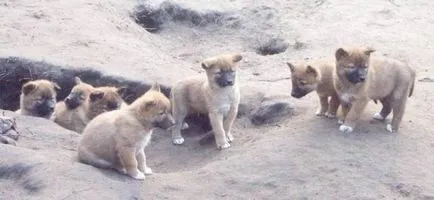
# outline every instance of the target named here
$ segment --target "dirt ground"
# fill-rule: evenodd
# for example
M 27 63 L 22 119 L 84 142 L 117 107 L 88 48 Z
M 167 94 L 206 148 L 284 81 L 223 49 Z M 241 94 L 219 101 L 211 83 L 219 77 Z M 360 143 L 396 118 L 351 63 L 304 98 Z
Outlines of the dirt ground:
M 26 163 L 33 166 L 28 177 L 42 187 L 38 192 L 29 192 L 22 182 L 0 179 L 0 199 L 301 199 L 434 199 L 434 116 L 434 81 L 417 81 L 414 94 L 409 100 L 399 132 L 392 134 L 385 131 L 385 124 L 371 121 L 371 116 L 381 107 L 370 103 L 354 133 L 349 134 L 339 133 L 336 121 L 314 116 L 319 101 L 314 93 L 300 100 L 291 98 L 294 109 L 294 115 L 265 126 L 253 126 L 246 117 L 236 120 L 234 134 L 235 140 L 230 149 L 218 152 L 212 144 L 203 146 L 198 144 L 198 134 L 187 134 L 184 146 L 172 146 L 169 132 L 157 131 L 146 151 L 149 165 L 155 173 L 142 181 L 135 181 L 111 171 L 97 169 L 76 162 L 76 147 L 80 136 L 43 119 L 20 116 L 18 123 L 23 134 L 17 146 L 0 145 L 0 164 Z M 289 95 L 291 87 L 289 77 L 290 73 L 284 61 L 333 57 L 334 50 L 341 46 L 356 45 L 369 45 L 377 50 L 374 54 L 390 56 L 410 63 L 417 73 L 417 80 L 434 78 L 433 58 L 434 2 L 427 0 L 375 0 L 355 1 L 333 0 L 272 0 L 266 1 L 244 0 L 176 0 L 179 4 L 200 12 L 215 11 L 230 14 L 236 22 L 196 26 L 182 22 L 167 22 L 159 33 L 150 33 L 135 23 L 131 16 L 136 6 L 142 3 L 158 6 L 161 1 L 69 0 L 8 0 L 0 2 L 0 57 L 16 56 L 76 67 L 90 66 L 102 71 L 136 80 L 146 77 L 168 85 L 186 76 L 201 73 L 200 62 L 204 58 L 226 52 L 240 52 L 245 56 L 240 66 L 241 95 Z M 288 49 L 283 53 L 265 56 L 255 53 L 259 45 L 272 38 L 282 38 L 289 44 Z

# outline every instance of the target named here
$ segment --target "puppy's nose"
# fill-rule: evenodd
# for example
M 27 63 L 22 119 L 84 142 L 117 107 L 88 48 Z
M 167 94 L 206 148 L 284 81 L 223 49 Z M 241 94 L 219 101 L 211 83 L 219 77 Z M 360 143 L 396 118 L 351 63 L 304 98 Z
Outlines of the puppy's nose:
M 54 111 L 54 107 L 48 107 L 48 109 L 51 113 L 52 112 Z
M 365 81 L 366 77 L 360 77 L 360 81 L 363 82 Z
M 226 82 L 226 85 L 233 85 L 234 83 L 234 82 L 230 80 Z
M 68 98 L 65 98 L 65 102 L 67 103 L 71 101 L 70 97 L 66 97 Z

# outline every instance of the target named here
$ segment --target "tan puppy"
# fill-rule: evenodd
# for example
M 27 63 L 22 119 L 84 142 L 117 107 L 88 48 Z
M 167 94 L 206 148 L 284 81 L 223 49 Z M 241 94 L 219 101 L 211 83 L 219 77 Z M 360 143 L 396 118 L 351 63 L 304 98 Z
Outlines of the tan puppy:
M 57 92 L 55 91 L 61 88 L 57 84 L 50 81 L 41 79 L 42 80 L 37 80 L 28 82 L 22 86 L 20 100 L 20 109 L 15 112 L 23 115 L 27 115 L 45 118 L 50 119 L 54 111 L 55 106 L 56 102 L 56 98 Z
M 345 122 L 340 126 L 339 130 L 343 132 L 352 132 L 357 121 L 364 110 L 369 100 L 380 100 L 383 106 L 380 113 L 375 114 L 374 118 L 384 120 L 393 109 L 393 118 L 391 124 L 387 124 L 386 129 L 390 132 L 394 132 L 398 130 L 403 116 L 406 104 L 407 98 L 412 95 L 415 79 L 415 71 L 405 64 L 399 61 L 387 58 L 381 57 L 370 58 L 370 54 L 376 50 L 369 48 L 358 48 L 346 49 L 340 48 L 335 52 L 336 62 L 336 66 L 334 74 L 334 84 L 341 101 L 342 109 L 341 120 Z
M 290 69 L 291 73 L 292 85 L 292 89 L 291 96 L 297 98 L 301 98 L 313 91 L 316 91 L 319 97 L 320 101 L 320 108 L 317 110 L 316 115 L 321 116 L 326 116 L 332 118 L 336 117 L 336 113 L 340 103 L 339 98 L 334 87 L 333 82 L 333 72 L 336 64 L 332 61 L 326 60 L 314 60 L 306 63 L 302 62 L 294 64 L 288 62 L 287 64 Z
M 76 76 L 75 81 L 75 85 L 72 89 L 70 93 L 65 99 L 65 100 L 57 103 L 55 109 L 54 117 L 54 121 L 61 126 L 70 130 L 76 131 L 80 134 L 90 120 L 87 116 L 87 109 L 89 106 L 89 96 L 95 88 L 87 83 L 82 82 L 80 78 Z
M 170 127 L 175 123 L 170 113 L 170 100 L 162 94 L 158 85 L 154 85 L 151 89 L 135 101 L 130 105 L 119 110 L 104 113 L 98 116 L 90 122 L 83 132 L 83 136 L 80 142 L 78 150 L 78 157 L 81 162 L 102 168 L 113 168 L 136 179 L 144 179 L 146 174 L 151 174 L 152 170 L 146 165 L 146 158 L 144 149 L 150 141 L 153 130 L 156 127 L 166 129 Z
M 123 92 L 124 88 L 107 87 L 101 87 L 95 88 L 89 84 L 83 83 L 79 78 L 75 80 L 77 84 L 72 90 L 69 96 L 64 101 L 56 104 L 55 117 L 54 121 L 58 124 L 70 130 L 80 133 L 84 130 L 85 126 L 95 117 L 102 113 L 109 111 L 120 109 L 122 106 L 126 106 L 126 104 L 123 100 L 120 95 Z
M 185 141 L 180 132 L 185 117 L 190 114 L 199 113 L 208 114 L 210 119 L 216 143 L 218 149 L 223 149 L 231 147 L 229 143 L 234 139 L 231 133 L 231 128 L 237 114 L 240 100 L 240 94 L 237 77 L 237 68 L 236 63 L 242 59 L 242 56 L 238 54 L 229 54 L 208 58 L 202 62 L 202 68 L 205 69 L 207 77 L 193 77 L 187 78 L 178 82 L 173 86 L 171 95 L 172 109 L 176 124 L 172 129 L 172 140 L 174 144 L 181 144 Z

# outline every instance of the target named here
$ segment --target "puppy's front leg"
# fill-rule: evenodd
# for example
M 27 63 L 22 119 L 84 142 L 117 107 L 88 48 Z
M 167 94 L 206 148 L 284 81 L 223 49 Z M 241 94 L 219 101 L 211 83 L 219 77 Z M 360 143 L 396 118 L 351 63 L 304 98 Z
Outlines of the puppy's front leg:
M 142 172 L 147 175 L 152 174 L 152 169 L 148 167 L 147 168 L 146 160 L 146 156 L 144 152 L 144 149 L 142 149 L 137 155 L 138 169 Z
M 354 101 L 346 117 L 345 118 L 345 122 L 339 128 L 340 131 L 343 132 L 352 132 L 357 122 L 364 110 L 368 102 L 368 99 L 364 98 L 362 98 L 355 101 Z
M 231 130 L 233 123 L 236 118 L 238 111 L 238 105 L 234 105 L 236 106 L 232 106 L 226 118 L 225 118 L 223 123 L 224 129 L 228 142 L 232 142 L 234 139 L 233 135 L 231 134 Z
M 138 169 L 138 162 L 136 158 L 135 152 L 135 148 L 127 148 L 123 149 L 119 149 L 119 157 L 124 165 L 125 168 L 128 175 L 136 179 L 142 180 L 145 179 L 145 175 L 140 171 Z
M 326 114 L 327 117 L 331 118 L 335 118 L 336 116 L 337 111 L 340 104 L 340 101 L 338 96 L 336 95 L 332 95 L 330 99 L 330 101 L 327 113 Z
M 225 131 L 223 125 L 223 115 L 219 113 L 215 113 L 211 112 L 213 113 L 209 113 L 209 116 L 215 139 L 217 148 L 220 149 L 225 149 L 230 147 L 230 145 L 227 140 L 226 137 Z

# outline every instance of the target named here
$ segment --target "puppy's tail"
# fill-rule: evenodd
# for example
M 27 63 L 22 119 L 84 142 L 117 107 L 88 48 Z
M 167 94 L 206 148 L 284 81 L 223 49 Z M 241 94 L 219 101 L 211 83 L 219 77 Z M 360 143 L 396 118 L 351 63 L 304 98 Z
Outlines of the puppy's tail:
M 91 165 L 98 168 L 109 168 L 111 167 L 111 163 L 107 161 L 100 158 L 94 154 L 88 151 L 84 148 L 80 147 L 78 157 L 79 161 L 85 164 Z

